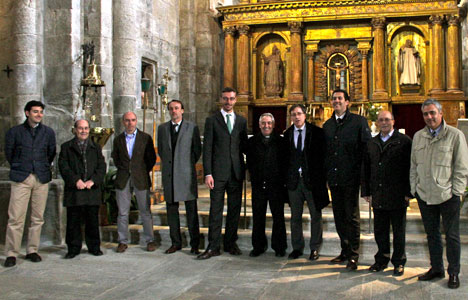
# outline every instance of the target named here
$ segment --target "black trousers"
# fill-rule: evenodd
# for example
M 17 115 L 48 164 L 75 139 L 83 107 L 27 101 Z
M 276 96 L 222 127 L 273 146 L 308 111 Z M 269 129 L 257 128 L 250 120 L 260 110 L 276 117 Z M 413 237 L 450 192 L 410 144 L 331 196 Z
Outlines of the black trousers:
M 323 241 L 323 232 L 322 213 L 320 209 L 316 209 L 312 191 L 310 190 L 304 185 L 303 178 L 300 178 L 296 190 L 288 190 L 291 212 L 291 242 L 293 249 L 303 252 L 305 245 L 303 233 L 303 223 L 302 218 L 305 201 L 308 205 L 310 217 L 310 236 L 309 246 L 311 251 L 319 251 Z
M 231 247 L 237 240 L 237 233 L 242 203 L 242 180 L 237 180 L 232 172 L 229 179 L 225 181 L 214 178 L 214 188 L 210 192 L 210 204 L 209 227 L 209 232 L 208 236 L 209 244 L 206 250 L 212 250 L 219 251 L 221 238 L 223 220 L 224 200 L 225 193 L 227 193 L 227 213 L 224 239 L 223 239 L 225 251 L 229 251 Z
M 454 196 L 449 200 L 437 205 L 429 205 L 417 195 L 416 195 L 428 241 L 431 265 L 434 271 L 439 272 L 444 272 L 443 253 L 443 247 L 440 230 L 440 218 L 441 216 L 446 240 L 446 254 L 449 265 L 447 271 L 451 275 L 458 275 L 460 271 L 460 258 L 461 252 L 459 226 L 460 212 L 460 197 Z
M 197 200 L 193 200 L 191 201 L 184 201 L 186 211 L 187 225 L 189 230 L 190 240 L 190 247 L 199 249 L 200 236 L 198 215 L 197 204 Z M 178 247 L 182 247 L 182 242 L 180 229 L 179 206 L 179 202 L 174 202 L 172 203 L 166 202 L 166 206 L 169 226 L 170 230 L 170 236 L 172 245 Z
M 88 206 L 84 205 L 85 206 L 71 206 L 67 207 L 67 218 L 66 239 L 66 243 L 68 248 L 68 252 L 78 254 L 82 247 L 82 234 L 81 225 L 85 223 L 85 241 L 89 252 L 95 252 L 100 250 L 99 218 L 98 216 L 99 210 L 99 206 L 95 205 Z
M 265 230 L 267 206 L 269 203 L 273 221 L 273 226 L 271 242 L 271 248 L 277 252 L 279 251 L 283 251 L 287 248 L 286 233 L 284 214 L 284 199 L 285 193 L 270 186 L 265 186 L 265 188 L 260 184 L 256 184 L 252 183 L 252 201 L 253 219 L 252 242 L 253 248 L 261 251 L 267 248 L 268 245 Z
M 387 265 L 390 260 L 390 226 L 392 227 L 393 235 L 393 253 L 391 259 L 392 264 L 396 267 L 400 265 L 404 266 L 406 262 L 405 245 L 406 217 L 407 207 L 399 209 L 389 210 L 374 209 L 374 236 L 378 247 L 378 251 L 375 255 L 375 262 L 380 264 Z
M 332 197 L 332 205 L 336 229 L 341 241 L 341 254 L 345 255 L 349 260 L 353 259 L 357 261 L 359 257 L 360 235 L 360 221 L 359 198 L 359 186 L 337 186 L 330 188 Z

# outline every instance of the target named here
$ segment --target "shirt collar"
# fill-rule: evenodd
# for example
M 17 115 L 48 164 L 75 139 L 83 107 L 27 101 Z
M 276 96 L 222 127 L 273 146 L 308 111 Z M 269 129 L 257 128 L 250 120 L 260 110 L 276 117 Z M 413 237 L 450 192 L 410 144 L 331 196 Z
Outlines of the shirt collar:
M 136 136 L 138 129 L 135 129 L 134 133 L 130 134 L 128 134 L 124 131 L 126 139 L 127 138 L 134 138 Z
M 306 124 L 304 123 L 302 127 L 298 128 L 294 125 L 294 130 L 296 131 L 300 130 L 304 131 Z

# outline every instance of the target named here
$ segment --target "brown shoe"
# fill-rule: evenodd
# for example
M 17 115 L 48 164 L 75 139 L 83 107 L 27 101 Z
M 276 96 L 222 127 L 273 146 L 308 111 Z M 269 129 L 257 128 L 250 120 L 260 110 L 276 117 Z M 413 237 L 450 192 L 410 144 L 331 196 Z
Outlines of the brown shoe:
M 208 259 L 214 256 L 219 256 L 220 254 L 219 250 L 207 250 L 201 254 L 197 256 L 197 259 L 204 260 L 204 259 Z
M 164 252 L 167 254 L 171 254 L 177 252 L 175 251 L 181 250 L 181 247 L 178 247 L 174 245 L 173 245 Z
M 150 242 L 148 243 L 147 244 L 147 251 L 152 252 L 156 250 L 156 246 L 155 242 Z
M 128 245 L 123 243 L 119 243 L 119 244 L 116 250 L 117 253 L 121 253 L 125 252 L 125 251 L 128 247 Z

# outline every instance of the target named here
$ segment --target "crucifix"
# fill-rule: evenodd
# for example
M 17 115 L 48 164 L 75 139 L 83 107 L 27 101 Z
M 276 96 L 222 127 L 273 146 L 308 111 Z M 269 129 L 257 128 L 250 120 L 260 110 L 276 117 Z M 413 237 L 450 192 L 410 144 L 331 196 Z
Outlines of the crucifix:
M 7 73 L 7 77 L 10 78 L 10 73 L 13 72 L 13 69 L 10 69 L 9 65 L 7 65 L 6 69 L 2 70 L 2 71 Z

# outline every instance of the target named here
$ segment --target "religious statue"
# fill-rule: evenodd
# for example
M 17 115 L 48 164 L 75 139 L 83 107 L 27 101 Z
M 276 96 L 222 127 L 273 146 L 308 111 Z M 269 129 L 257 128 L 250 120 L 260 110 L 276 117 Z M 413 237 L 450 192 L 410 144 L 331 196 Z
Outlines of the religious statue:
M 401 47 L 399 51 L 398 64 L 398 70 L 400 73 L 400 78 L 399 85 L 420 85 L 421 64 L 421 60 L 418 51 L 414 47 L 412 41 L 408 39 L 405 44 Z
M 262 57 L 264 62 L 264 83 L 265 95 L 268 97 L 279 97 L 283 90 L 284 86 L 284 69 L 280 51 L 276 46 L 274 46 L 271 55 L 267 57 L 262 53 Z

